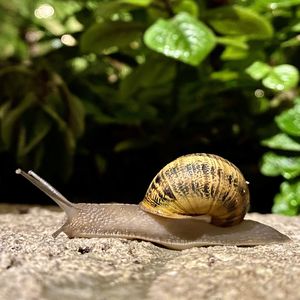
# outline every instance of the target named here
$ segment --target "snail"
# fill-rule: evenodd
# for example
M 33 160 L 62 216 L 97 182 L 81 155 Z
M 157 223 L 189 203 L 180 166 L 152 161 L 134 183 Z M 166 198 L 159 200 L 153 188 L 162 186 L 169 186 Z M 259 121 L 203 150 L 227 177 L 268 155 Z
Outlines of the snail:
M 217 155 L 201 153 L 183 155 L 168 164 L 154 177 L 150 184 L 144 198 L 139 205 L 114 203 L 108 204 L 82 203 L 75 204 L 69 201 L 47 182 L 32 171 L 27 173 L 19 169 L 15 172 L 23 176 L 54 200 L 66 212 L 66 221 L 63 226 L 53 233 L 53 238 L 64 232 L 69 238 L 80 237 L 90 238 L 95 237 L 116 237 L 149 241 L 171 249 L 179 250 L 194 247 L 220 245 L 252 246 L 290 241 L 288 237 L 269 226 L 250 220 L 243 220 L 248 209 L 250 200 L 248 185 L 239 169 L 229 161 Z

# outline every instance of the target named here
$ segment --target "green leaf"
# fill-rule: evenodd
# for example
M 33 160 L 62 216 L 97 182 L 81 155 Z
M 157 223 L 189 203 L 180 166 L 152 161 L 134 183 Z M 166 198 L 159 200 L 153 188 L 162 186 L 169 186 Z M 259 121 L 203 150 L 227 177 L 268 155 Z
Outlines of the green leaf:
M 87 116 L 90 116 L 94 122 L 95 122 L 102 125 L 112 124 L 116 124 L 117 122 L 117 120 L 113 117 L 109 115 L 104 113 L 95 103 L 90 102 L 86 102 L 85 104 L 85 108 Z
M 37 170 L 40 169 L 41 166 L 46 152 L 46 148 L 44 144 L 40 143 L 35 149 L 34 153 L 33 164 L 33 169 Z M 24 158 L 26 158 L 25 156 Z M 48 156 L 48 153 L 47 154 Z
M 78 98 L 70 93 L 68 93 L 67 96 L 68 105 L 69 117 L 69 126 L 72 131 L 72 132 L 76 138 L 80 137 L 83 134 L 84 130 L 85 122 L 84 124 L 85 115 L 85 111 L 82 103 L 79 98 Z
M 272 69 L 269 65 L 265 63 L 260 61 L 257 61 L 252 64 L 246 69 L 246 73 L 254 79 L 257 80 L 259 80 L 265 77 Z
M 113 1 L 105 1 L 98 3 L 97 4 L 95 13 L 96 17 L 109 18 L 115 14 L 120 14 L 120 12 L 127 11 L 134 9 L 137 9 L 141 7 L 147 7 L 153 1 L 151 0 L 117 0 Z
M 224 35 L 243 36 L 249 39 L 270 39 L 273 35 L 273 29 L 271 25 L 267 19 L 250 9 L 238 6 L 225 6 L 210 10 L 207 16 L 209 24 L 219 33 Z
M 269 99 L 268 99 L 264 97 L 256 97 L 252 99 L 249 106 L 250 112 L 254 114 L 254 115 L 261 114 L 267 111 L 270 107 L 270 103 Z
M 153 0 L 120 0 L 120 2 L 125 3 L 126 3 L 138 6 L 145 7 L 149 5 L 150 5 Z
M 274 119 L 279 128 L 286 133 L 295 136 L 299 137 L 300 135 L 300 104 L 296 104 L 294 107 L 283 112 L 278 116 Z
M 281 43 L 281 45 L 279 45 L 283 48 L 290 47 L 298 47 L 300 45 L 300 41 L 298 35 L 294 37 Z
M 51 123 L 50 123 L 48 118 L 47 117 L 46 119 L 44 114 L 37 114 L 34 118 L 34 122 L 32 122 L 32 132 L 29 132 L 29 128 L 24 127 L 23 125 L 20 129 L 21 135 L 18 145 L 18 147 L 17 156 L 20 157 L 25 156 L 38 146 L 41 142 L 46 136 L 49 132 L 51 128 Z
M 291 27 L 291 30 L 294 32 L 300 32 L 300 22 L 297 22 L 296 24 Z
M 227 46 L 231 46 L 237 48 L 239 48 L 243 50 L 248 50 L 249 48 L 248 44 L 246 43 L 244 38 L 240 37 L 231 36 L 229 37 L 217 37 L 216 39 L 217 43 Z
M 281 8 L 286 8 L 300 4 L 300 0 L 259 0 L 255 1 L 257 6 L 259 7 L 263 7 L 274 10 Z
M 234 46 L 227 46 L 223 52 L 221 56 L 221 59 L 224 60 L 240 60 L 244 59 L 248 56 L 249 52 L 248 50 L 243 50 L 245 49 L 238 48 Z
M 19 120 L 26 110 L 28 110 L 36 100 L 35 96 L 33 93 L 29 93 L 16 107 L 12 109 L 6 108 L 6 112 L 4 113 L 3 113 L 1 125 L 1 129 L 2 139 L 4 143 L 7 147 L 10 147 L 12 143 L 14 136 L 13 132 L 15 128 L 16 122 Z
M 163 54 L 191 65 L 196 66 L 201 63 L 212 50 L 216 43 L 214 34 L 212 32 L 205 24 L 186 13 L 182 12 L 177 15 L 173 18 L 168 20 L 159 19 L 150 27 L 146 30 L 144 37 L 145 44 L 151 49 Z
M 122 1 L 104 1 L 106 2 L 101 2 L 97 4 L 97 7 L 95 11 L 95 15 L 98 17 L 106 18 L 110 18 L 113 15 L 121 12 L 130 8 L 133 6 Z
M 215 80 L 218 80 L 226 82 L 232 80 L 238 79 L 239 75 L 237 72 L 230 70 L 228 70 L 224 69 L 224 70 L 216 72 L 214 72 L 211 74 L 211 78 Z
M 63 149 L 60 151 L 62 152 L 56 153 L 56 158 L 59 162 L 61 175 L 60 173 L 59 176 L 65 180 L 71 175 L 73 166 L 73 160 L 75 152 L 75 142 L 74 138 L 69 130 L 67 130 L 61 135 L 62 139 L 61 147 L 59 148 Z
M 272 208 L 272 212 L 275 213 L 293 216 L 298 215 L 300 212 L 300 181 L 294 183 L 284 182 L 283 182 L 280 187 L 280 193 L 276 195 L 274 200 L 274 204 Z
M 105 173 L 105 172 L 107 168 L 107 162 L 105 158 L 101 155 L 100 154 L 96 154 L 95 157 L 95 162 L 98 172 L 101 174 Z
M 299 79 L 299 73 L 296 67 L 286 64 L 284 64 L 273 68 L 269 73 L 263 80 L 262 82 L 265 87 L 278 91 L 281 91 L 288 90 L 295 87 L 298 83 Z
M 47 113 L 56 124 L 58 128 L 60 131 L 64 131 L 68 129 L 67 122 L 59 115 L 57 111 L 55 111 L 53 107 L 52 107 L 48 104 L 44 103 L 42 107 L 45 112 L 46 113 Z
M 136 40 L 140 38 L 143 29 L 143 25 L 139 23 L 131 22 L 110 22 L 106 22 L 98 23 L 93 25 L 82 34 L 80 41 L 80 47 L 83 52 L 92 52 L 99 53 L 110 48 L 115 47 L 120 48 L 128 46 L 131 42 Z
M 120 87 L 120 93 L 122 100 L 132 96 L 137 92 L 141 91 L 147 88 L 154 88 L 168 83 L 175 79 L 176 72 L 176 68 L 175 61 L 162 57 L 154 57 L 149 59 L 143 64 L 142 64 L 136 68 L 121 82 Z
M 124 124 L 138 126 L 144 121 L 148 121 L 150 120 L 153 122 L 157 116 L 157 109 L 152 106 L 151 105 L 135 101 L 127 101 L 126 105 L 123 106 L 118 109 L 119 110 L 115 112 L 115 117 L 118 121 L 119 124 Z
M 287 179 L 291 179 L 296 177 L 300 175 L 300 157 L 291 157 L 281 156 L 276 154 L 272 152 L 268 152 L 263 155 L 262 160 L 261 170 L 262 174 L 266 175 L 267 176 L 277 176 L 281 175 L 285 178 Z
M 270 148 L 282 150 L 293 151 L 300 151 L 300 143 L 299 143 L 286 134 L 284 133 L 280 133 L 270 138 L 266 139 L 262 141 L 262 145 L 266 146 Z
M 141 139 L 131 138 L 133 139 L 129 139 L 123 140 L 117 143 L 114 148 L 114 151 L 117 152 L 129 151 L 130 150 L 143 148 L 149 146 L 153 141 L 153 139 L 151 138 L 143 139 L 145 140 Z
M 186 12 L 190 14 L 191 16 L 198 17 L 199 13 L 199 11 L 197 3 L 193 0 L 180 0 L 182 1 L 178 1 L 176 5 L 175 5 L 173 9 L 175 13 Z
M 26 139 L 26 127 L 22 124 L 21 124 L 18 129 L 18 131 L 17 136 L 18 134 L 17 141 L 17 158 L 19 161 L 21 160 L 23 155 L 22 156 L 22 151 L 25 147 Z

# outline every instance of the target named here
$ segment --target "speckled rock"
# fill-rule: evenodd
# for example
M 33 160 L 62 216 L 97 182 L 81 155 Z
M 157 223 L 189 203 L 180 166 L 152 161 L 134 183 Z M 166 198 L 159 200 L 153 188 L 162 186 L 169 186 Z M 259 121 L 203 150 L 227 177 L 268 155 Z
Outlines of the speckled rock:
M 300 217 L 288 217 L 272 215 L 249 214 L 247 218 L 253 219 L 274 227 L 292 239 L 291 243 L 252 247 L 219 246 L 196 248 L 180 251 L 168 250 L 147 242 L 105 238 L 97 239 L 68 239 L 63 233 L 54 240 L 51 235 L 62 223 L 63 213 L 44 208 L 25 206 L 10 206 L 0 205 L 0 300 L 67 299 L 177 299 L 273 299 L 300 299 Z

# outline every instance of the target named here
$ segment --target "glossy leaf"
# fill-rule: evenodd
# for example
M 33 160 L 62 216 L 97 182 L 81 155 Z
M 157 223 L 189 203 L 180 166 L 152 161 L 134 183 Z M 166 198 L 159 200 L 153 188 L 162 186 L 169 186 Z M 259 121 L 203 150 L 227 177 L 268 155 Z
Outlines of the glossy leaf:
M 265 63 L 260 61 L 257 61 L 252 64 L 246 69 L 246 73 L 256 80 L 259 80 L 265 77 L 272 69 L 269 65 Z
M 248 44 L 246 43 L 244 38 L 237 37 L 231 36 L 229 37 L 217 37 L 217 41 L 218 43 L 226 46 L 230 46 L 244 50 L 248 50 L 249 48 Z
M 298 34 L 297 36 L 285 41 L 286 42 L 281 43 L 281 47 L 283 48 L 292 47 L 296 47 L 300 46 L 300 41 L 298 37 Z
M 134 9 L 136 9 L 142 7 L 146 7 L 153 1 L 151 0 L 116 0 L 112 1 L 104 1 L 97 3 L 95 14 L 96 16 L 109 19 L 113 15 L 122 13 L 124 11 L 128 11 Z
M 143 29 L 143 25 L 138 23 L 117 21 L 118 22 L 107 22 L 97 23 L 93 25 L 82 34 L 80 42 L 80 45 L 83 52 L 92 52 L 99 53 L 110 48 L 114 47 L 118 48 L 128 46 L 131 42 L 136 40 L 140 38 Z
M 227 46 L 225 50 L 223 52 L 221 56 L 221 59 L 224 60 L 241 60 L 246 58 L 249 54 L 250 53 L 246 50 L 239 48 L 238 48 L 234 46 Z
M 126 3 L 138 6 L 144 7 L 150 5 L 153 0 L 119 0 L 119 2 L 124 3 Z
M 292 151 L 300 151 L 300 143 L 296 141 L 286 134 L 284 133 L 280 133 L 270 138 L 266 139 L 262 141 L 262 145 L 266 146 L 273 149 L 283 150 Z
M 261 15 L 258 14 L 252 10 L 244 7 L 238 6 L 225 6 L 210 10 L 207 16 L 209 24 L 219 33 L 224 35 L 243 36 L 248 39 L 270 39 L 273 35 L 273 29 L 271 25 L 267 19 Z
M 190 14 L 191 16 L 198 17 L 199 13 L 199 11 L 197 3 L 193 0 L 180 0 L 182 1 L 178 1 L 174 7 L 174 11 L 175 13 L 186 12 Z
M 296 67 L 286 64 L 284 64 L 273 68 L 269 73 L 263 80 L 262 82 L 265 87 L 272 89 L 276 91 L 281 91 L 288 90 L 295 87 L 298 83 L 299 79 L 299 73 Z
M 300 22 L 297 22 L 297 23 L 293 25 L 291 29 L 292 29 L 293 32 L 300 32 Z
M 273 213 L 283 214 L 293 216 L 298 215 L 300 212 L 300 181 L 294 183 L 284 182 L 283 182 L 280 187 L 280 193 L 275 196 L 274 203 L 272 210 Z
M 145 44 L 151 49 L 170 57 L 195 66 L 201 63 L 212 50 L 215 45 L 215 37 L 211 30 L 203 23 L 195 18 L 186 13 L 182 12 L 175 16 L 174 18 L 167 20 L 160 19 L 153 24 L 145 33 L 144 38 Z
M 259 7 L 263 7 L 268 8 L 274 10 L 282 8 L 286 8 L 300 4 L 300 0 L 258 0 L 256 1 L 255 1 L 257 6 Z
M 224 69 L 224 70 L 217 72 L 212 73 L 211 76 L 212 79 L 218 80 L 226 82 L 232 80 L 236 80 L 238 77 L 238 73 L 233 71 Z
M 272 152 L 267 152 L 267 153 L 263 155 L 261 169 L 261 171 L 264 175 L 269 176 L 276 176 L 281 175 L 285 178 L 287 179 L 291 179 L 296 177 L 300 175 L 300 157 L 291 157 L 281 156 L 276 154 Z
M 291 135 L 294 136 L 300 137 L 300 104 L 296 104 L 294 107 L 283 112 L 278 116 L 275 119 L 276 122 L 279 128 L 286 133 Z

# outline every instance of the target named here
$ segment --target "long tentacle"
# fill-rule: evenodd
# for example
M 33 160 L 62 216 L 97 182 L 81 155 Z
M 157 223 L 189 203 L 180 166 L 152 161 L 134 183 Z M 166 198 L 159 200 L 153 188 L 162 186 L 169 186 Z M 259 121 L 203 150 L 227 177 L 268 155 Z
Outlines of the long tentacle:
M 68 200 L 59 192 L 52 186 L 47 182 L 35 173 L 33 171 L 29 171 L 28 173 L 20 169 L 16 169 L 16 174 L 20 174 L 21 175 L 42 191 L 46 194 L 58 204 L 66 213 L 68 217 L 71 217 L 79 208 L 74 204 Z

